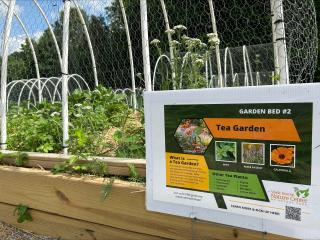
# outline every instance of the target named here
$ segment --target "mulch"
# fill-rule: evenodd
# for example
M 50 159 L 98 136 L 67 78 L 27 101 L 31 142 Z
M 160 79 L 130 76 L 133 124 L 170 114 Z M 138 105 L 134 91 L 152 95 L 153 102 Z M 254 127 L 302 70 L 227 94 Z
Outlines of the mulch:
M 45 236 L 36 235 L 32 233 L 19 229 L 4 223 L 0 222 L 0 240 L 61 240 L 63 239 L 59 239 Z

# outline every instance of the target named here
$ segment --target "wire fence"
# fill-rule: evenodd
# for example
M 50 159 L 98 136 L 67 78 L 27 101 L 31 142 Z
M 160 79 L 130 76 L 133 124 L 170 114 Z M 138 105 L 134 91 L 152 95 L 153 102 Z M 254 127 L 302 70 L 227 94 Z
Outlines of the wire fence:
M 147 0 L 66 0 L 0 0 L 0 26 L 2 41 L 1 73 L 2 77 L 2 121 L 2 134 L 5 130 L 6 109 L 15 105 L 19 106 L 25 102 L 29 108 L 43 101 L 52 103 L 66 101 L 68 95 L 77 90 L 93 90 L 99 85 L 112 88 L 114 93 L 124 95 L 126 103 L 135 109 L 143 107 L 142 96 L 143 90 L 169 90 L 195 88 L 207 88 L 237 86 L 251 86 L 313 82 L 314 74 L 317 64 L 318 46 L 316 14 L 313 0 L 272 0 L 268 1 L 250 0 L 198 0 Z M 64 136 L 63 145 L 66 146 L 68 141 L 68 106 L 62 103 L 62 112 L 64 123 Z M 12 15 L 12 26 L 10 26 L 10 8 Z M 6 58 L 5 49 L 9 52 Z M 141 7 L 140 3 L 148 4 Z M 6 143 L 4 138 L 1 143 Z M 150 63 L 150 74 L 148 69 Z
M 180 82 L 182 77 L 180 72 L 196 71 L 204 78 L 207 85 L 203 83 L 201 87 L 207 86 L 211 88 L 219 84 L 212 84 L 212 79 L 219 80 L 219 65 L 217 58 L 221 61 L 220 69 L 225 86 L 244 85 L 273 84 L 285 77 L 284 82 L 296 83 L 313 81 L 317 60 L 317 33 L 316 18 L 313 1 L 296 1 L 292 0 L 276 1 L 212 1 L 214 16 L 210 11 L 210 1 L 166 1 L 162 1 L 165 7 L 161 7 L 160 1 L 152 2 L 149 6 L 149 31 L 151 39 L 154 39 L 151 50 L 151 63 L 157 62 L 161 58 L 154 70 L 153 82 L 161 83 L 168 78 L 168 73 L 172 77 L 171 82 Z M 196 56 L 193 61 L 191 56 L 198 55 L 198 63 L 205 62 L 200 66 L 195 66 Z M 261 81 L 261 74 L 268 75 L 267 79 Z M 171 62 L 175 67 L 168 66 L 169 61 L 165 57 L 169 57 Z M 165 19 L 166 14 L 168 19 L 167 23 L 163 20 L 159 23 L 160 18 Z M 190 49 L 190 43 L 194 44 L 195 49 Z M 173 29 L 170 37 L 168 29 Z M 160 85 L 156 83 L 156 88 L 161 89 Z M 197 87 L 192 83 L 191 88 Z M 179 85 L 185 88 L 189 86 Z M 213 42 L 217 46 L 212 46 Z M 172 52 L 170 57 L 170 47 Z M 191 57 L 187 57 L 189 52 Z M 252 80 L 253 76 L 258 76 Z M 189 63 L 189 67 L 185 67 Z
M 287 60 L 287 70 L 291 83 L 302 82 L 312 82 L 317 60 L 317 29 L 313 0 L 301 1 L 290 0 L 254 1 L 212 1 L 216 29 L 214 33 L 209 1 L 203 0 L 195 2 L 190 0 L 177 1 L 169 0 L 154 0 L 148 2 L 148 17 L 150 48 L 153 79 L 155 89 L 173 88 L 173 82 L 184 88 L 216 86 L 220 73 L 227 87 L 238 81 L 240 85 L 248 84 L 248 79 L 230 79 L 230 77 L 256 75 L 273 73 L 273 78 L 277 79 L 279 68 L 276 57 Z M 77 0 L 72 2 L 70 16 L 69 63 L 69 73 L 81 75 L 92 89 L 99 83 L 114 89 L 132 88 L 133 81 L 139 87 L 144 87 L 142 74 L 143 70 L 141 38 L 140 7 L 138 0 Z M 61 75 L 61 57 L 63 14 L 63 1 L 57 0 L 27 1 L 17 0 L 10 39 L 10 52 L 8 66 L 8 81 L 44 77 L 57 77 Z M 196 84 L 180 84 L 181 79 L 194 70 L 201 73 L 207 82 Z M 4 27 L 8 1 L 1 0 L 0 4 L 2 16 L 0 20 L 0 28 Z M 276 49 L 283 35 L 286 41 L 279 44 L 286 50 L 283 57 L 281 51 Z M 221 63 L 217 62 L 217 52 L 213 43 L 216 37 Z M 192 59 L 199 55 L 198 64 L 205 63 L 192 69 L 195 65 Z M 268 81 L 261 81 L 265 84 L 272 84 L 272 74 Z M 277 22 L 284 21 L 284 30 Z M 207 34 L 217 34 L 210 39 Z M 199 46 L 191 46 L 196 44 L 199 39 Z M 171 84 L 166 83 L 170 78 Z M 28 12 L 34 17 L 29 17 Z M 255 84 L 249 79 L 250 84 Z M 279 7 L 278 2 L 283 3 Z

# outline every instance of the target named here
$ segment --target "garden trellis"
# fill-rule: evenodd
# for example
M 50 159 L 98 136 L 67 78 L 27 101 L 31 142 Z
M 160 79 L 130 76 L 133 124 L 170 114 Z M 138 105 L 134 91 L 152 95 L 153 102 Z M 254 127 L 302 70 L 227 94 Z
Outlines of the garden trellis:
M 13 105 L 20 105 L 27 101 L 27 107 L 33 107 L 45 100 L 52 103 L 63 101 L 63 145 L 67 151 L 68 135 L 68 95 L 75 90 L 92 90 L 99 85 L 110 87 L 116 92 L 127 96 L 127 103 L 135 109 L 142 106 L 141 96 L 144 90 L 158 90 L 212 87 L 247 86 L 312 82 L 317 60 L 317 31 L 314 4 L 312 0 L 301 1 L 295 0 L 272 0 L 268 1 L 206 0 L 197 1 L 189 0 L 176 1 L 172 0 L 64 0 L 0 0 L 0 24 L 2 28 L 1 87 L 1 141 L 2 149 L 6 148 L 7 137 L 6 130 L 6 111 Z

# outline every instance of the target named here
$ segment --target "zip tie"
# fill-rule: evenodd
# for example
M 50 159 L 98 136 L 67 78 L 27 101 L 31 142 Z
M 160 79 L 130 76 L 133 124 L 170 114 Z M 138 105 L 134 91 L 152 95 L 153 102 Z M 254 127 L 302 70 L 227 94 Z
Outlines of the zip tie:
M 275 21 L 274 24 L 284 23 L 283 22 L 285 21 L 283 19 L 279 19 Z

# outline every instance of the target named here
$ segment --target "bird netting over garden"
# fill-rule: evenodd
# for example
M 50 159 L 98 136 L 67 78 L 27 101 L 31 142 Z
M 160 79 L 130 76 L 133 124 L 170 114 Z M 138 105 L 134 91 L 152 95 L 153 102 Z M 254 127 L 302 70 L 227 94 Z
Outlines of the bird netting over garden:
M 263 85 L 313 82 L 317 61 L 317 50 L 318 44 L 315 7 L 313 0 L 240 0 L 147 0 L 0 0 L 0 22 L 2 50 L 1 65 L 2 109 L 26 103 L 27 109 L 44 101 L 52 103 L 66 102 L 66 96 L 78 89 L 75 95 L 81 99 L 79 91 L 92 91 L 99 85 L 112 88 L 115 94 L 123 94 L 128 105 L 137 108 L 142 106 L 141 94 L 149 83 L 148 90 L 158 90 L 196 88 Z M 63 141 L 65 147 L 69 137 L 65 130 Z M 69 114 L 65 103 L 61 115 Z M 5 132 L 4 126 L 7 122 L 2 122 L 2 132 Z M 68 121 L 64 121 L 64 129 L 68 127 Z M 7 116 L 2 112 L 2 120 Z M 151 73 L 147 72 L 150 63 Z M 6 145 L 5 138 L 1 144 Z M 148 28 L 148 39 L 145 33 Z
M 280 14 L 282 10 L 277 6 L 277 2 L 283 2 L 283 10 L 284 30 L 286 41 L 287 56 L 278 56 L 288 58 L 290 82 L 309 82 L 313 80 L 313 75 L 316 64 L 317 48 L 317 30 L 313 0 L 302 1 L 292 0 L 251 1 L 247 0 L 222 0 L 213 2 L 220 52 L 222 74 L 227 82 L 237 79 L 243 82 L 245 73 L 248 73 L 250 79 L 256 80 L 260 76 L 262 83 L 270 84 L 270 74 L 276 71 L 274 56 L 274 42 L 283 41 L 272 37 L 281 38 L 282 31 L 281 27 L 282 15 L 272 21 L 273 15 Z M 125 24 L 122 10 L 124 10 L 128 27 L 131 42 L 134 72 L 134 77 L 139 87 L 144 87 L 140 73 L 143 72 L 140 19 L 140 2 L 135 0 L 123 0 L 124 9 L 121 9 L 120 0 L 77 0 L 72 2 L 70 17 L 69 64 L 69 73 L 81 76 L 92 89 L 95 85 L 95 79 L 104 85 L 117 89 L 131 88 L 132 77 Z M 208 34 L 213 33 L 212 19 L 208 0 L 195 1 L 189 0 L 176 1 L 172 0 L 153 0 L 148 2 L 148 14 L 149 40 L 159 39 L 160 43 L 153 41 L 151 45 L 151 65 L 153 70 L 160 54 L 164 54 L 170 58 L 170 45 L 168 41 L 168 27 L 175 30 L 171 44 L 176 50 L 174 54 L 179 66 L 179 59 L 184 57 L 185 63 L 184 69 L 176 68 L 186 83 L 193 64 L 192 57 L 185 57 L 189 50 L 199 55 L 198 68 L 201 68 L 201 76 L 207 74 L 211 77 L 218 78 L 217 65 L 215 53 L 210 47 Z M 10 39 L 10 44 L 8 70 L 8 82 L 14 80 L 38 78 L 34 59 L 27 36 L 33 44 L 38 63 L 40 77 L 44 78 L 61 76 L 60 60 L 61 54 L 63 19 L 63 0 L 17 0 Z M 163 57 L 156 69 L 156 86 L 161 84 L 166 76 L 163 71 L 172 72 Z M 8 0 L 0 1 L 1 11 L 0 28 L 4 28 Z M 207 45 L 192 46 L 197 44 L 197 38 Z M 92 46 L 92 53 L 88 43 L 88 35 Z M 273 25 L 279 29 L 277 35 L 277 29 L 273 31 Z M 77 7 L 81 8 L 80 16 Z M 201 59 L 205 61 L 203 65 Z M 47 24 L 51 25 L 50 29 Z
M 188 88 L 217 86 L 219 77 L 219 65 L 216 60 L 220 58 L 221 65 L 220 69 L 224 86 L 273 84 L 280 79 L 280 75 L 285 76 L 284 83 L 291 83 L 312 82 L 317 62 L 317 30 L 314 6 L 312 0 L 302 1 L 289 0 L 253 1 L 246 0 L 242 1 L 233 0 L 211 1 L 151 1 L 148 6 L 149 34 L 151 39 L 157 39 L 151 42 L 151 63 L 152 67 L 158 58 L 163 52 L 167 57 L 163 56 L 153 74 L 153 80 L 156 89 L 162 87 L 168 78 L 164 72 L 175 73 L 174 80 L 179 83 L 176 87 Z M 168 56 L 175 67 L 168 69 Z M 171 36 L 163 32 L 169 28 L 173 30 Z M 168 38 L 172 38 L 171 51 L 168 42 Z M 165 25 L 164 14 L 168 16 L 167 25 Z M 217 46 L 219 49 L 220 57 L 217 57 Z M 210 12 L 210 2 L 212 2 L 212 12 Z M 198 75 L 190 74 L 194 72 L 199 73 Z M 159 2 L 163 2 L 163 8 Z

